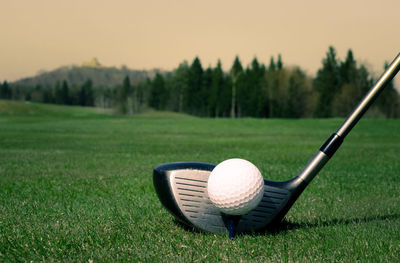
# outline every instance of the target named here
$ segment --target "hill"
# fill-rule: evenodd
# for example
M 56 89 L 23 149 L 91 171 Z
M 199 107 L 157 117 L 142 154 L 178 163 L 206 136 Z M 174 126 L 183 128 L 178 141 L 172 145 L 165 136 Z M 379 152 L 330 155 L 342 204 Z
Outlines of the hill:
M 94 87 L 103 87 L 110 88 L 122 84 L 124 78 L 128 76 L 132 84 L 134 85 L 147 78 L 152 79 L 157 73 L 162 71 L 157 69 L 151 70 L 134 70 L 123 67 L 119 68 L 113 67 L 103 67 L 81 66 L 64 66 L 48 72 L 42 72 L 35 76 L 21 79 L 10 84 L 14 86 L 33 87 L 39 85 L 43 87 L 54 87 L 56 83 L 65 80 L 71 85 L 82 86 L 88 79 L 92 80 Z
M 29 102 L 24 102 L 5 100 L 0 100 L 0 121 L 9 120 L 35 120 L 60 119 L 67 120 L 65 119 L 89 118 L 93 119 L 102 118 L 107 118 L 112 116 L 111 111 L 106 109 L 96 108 L 91 107 L 69 106 L 48 104 Z

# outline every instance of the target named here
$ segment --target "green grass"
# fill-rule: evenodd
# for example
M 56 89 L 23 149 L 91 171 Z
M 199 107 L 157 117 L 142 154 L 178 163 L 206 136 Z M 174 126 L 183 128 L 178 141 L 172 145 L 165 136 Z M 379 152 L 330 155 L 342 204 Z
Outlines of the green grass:
M 234 157 L 248 159 L 259 167 L 264 177 L 275 180 L 286 180 L 297 174 L 325 140 L 341 123 L 343 119 L 304 119 L 300 120 L 266 119 L 203 119 L 178 114 L 154 112 L 132 117 L 120 117 L 96 110 L 76 107 L 63 107 L 0 101 L 0 261 L 63 261 L 82 262 L 95 261 L 184 262 L 242 262 L 329 262 L 333 261 L 356 262 L 398 262 L 400 257 L 400 120 L 364 119 L 355 127 L 336 154 L 309 186 L 291 209 L 281 227 L 275 231 L 251 235 L 242 235 L 230 241 L 226 236 L 186 231 L 175 223 L 172 217 L 161 205 L 152 186 L 152 169 L 158 164 L 176 161 L 199 161 L 215 163 Z

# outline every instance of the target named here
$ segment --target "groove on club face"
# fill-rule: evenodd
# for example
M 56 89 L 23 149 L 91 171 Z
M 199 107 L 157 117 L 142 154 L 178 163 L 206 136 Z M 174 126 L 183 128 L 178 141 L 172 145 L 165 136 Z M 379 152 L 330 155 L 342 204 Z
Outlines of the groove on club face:
M 239 232 L 254 232 L 259 231 L 265 228 L 277 215 L 288 202 L 291 196 L 291 192 L 287 189 L 274 186 L 276 182 L 264 180 L 264 192 L 263 197 L 258 206 L 245 215 L 242 216 L 237 228 Z
M 157 194 L 162 203 L 175 217 L 188 226 L 196 228 L 204 231 L 216 233 L 224 233 L 228 232 L 226 216 L 220 212 L 218 208 L 213 205 L 208 196 L 207 187 L 208 178 L 212 170 L 215 165 L 203 163 L 171 163 L 158 166 L 154 169 L 153 180 Z M 264 195 L 258 206 L 247 214 L 242 216 L 237 226 L 237 233 L 261 231 L 270 223 L 282 214 L 282 211 L 287 211 L 286 207 L 294 202 L 293 197 L 294 190 L 298 188 L 298 184 L 299 180 L 292 180 L 285 182 L 277 182 L 264 180 Z
M 169 172 L 169 182 L 171 187 L 172 193 L 179 208 L 190 223 L 194 226 L 203 230 L 213 232 L 215 233 L 224 232 L 224 225 L 222 220 L 220 211 L 211 202 L 208 197 L 207 190 L 207 182 L 210 172 L 209 171 L 190 169 L 183 169 L 181 170 L 174 170 Z

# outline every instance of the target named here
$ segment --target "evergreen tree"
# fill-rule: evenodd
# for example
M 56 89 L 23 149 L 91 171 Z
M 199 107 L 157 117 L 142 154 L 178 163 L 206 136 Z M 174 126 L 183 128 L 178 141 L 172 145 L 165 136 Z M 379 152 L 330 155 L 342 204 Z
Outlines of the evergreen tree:
M 138 84 L 136 90 L 137 90 L 136 95 L 139 107 L 139 111 L 144 108 L 145 108 L 149 105 L 148 103 L 150 99 L 151 87 L 152 83 L 150 79 L 148 77 L 147 79 L 143 81 Z
M 93 84 L 91 80 L 90 80 L 89 81 L 88 80 L 86 84 L 87 90 L 86 88 L 87 92 L 87 106 L 94 106 L 94 95 Z
M 131 85 L 131 83 L 129 77 L 128 78 L 129 82 L 126 84 L 128 87 L 128 94 L 129 92 L 128 99 L 128 107 L 129 107 L 131 112 L 134 113 L 138 113 L 140 110 L 140 105 L 138 95 L 137 85 Z
M 126 97 L 128 96 L 131 91 L 131 87 L 130 80 L 129 76 L 126 76 L 123 81 L 122 92 L 123 96 Z
M 361 91 L 360 96 L 360 98 L 366 94 L 372 86 L 373 85 L 373 81 L 367 69 L 364 65 L 361 65 L 357 70 L 357 78 L 356 82 L 358 86 L 359 86 Z M 359 101 L 358 99 L 357 102 Z
M 71 105 L 80 105 L 80 101 L 81 87 L 77 86 L 76 84 L 72 84 L 70 90 L 69 94 L 70 100 Z
M 223 90 L 225 87 L 224 75 L 221 64 L 220 60 L 218 60 L 217 67 L 213 69 L 212 76 L 212 80 L 210 93 L 209 110 L 211 116 L 216 117 L 222 116 L 223 106 L 224 102 L 223 101 L 225 98 L 221 95 L 223 94 Z
M 302 72 L 300 68 L 295 68 L 290 74 L 288 82 L 287 95 L 288 93 L 288 106 L 286 110 L 286 117 L 294 118 L 298 118 L 302 117 L 306 115 L 307 99 L 307 93 L 306 75 Z
M 79 96 L 79 105 L 82 106 L 86 106 L 87 97 L 86 86 L 84 85 L 82 85 L 80 89 Z
M 123 85 L 117 88 L 116 100 L 117 112 L 123 114 L 127 114 L 130 109 L 129 110 L 128 101 L 128 97 L 130 92 L 131 86 L 129 76 L 126 76 L 123 81 Z
M 288 72 L 283 68 L 283 64 L 281 55 L 279 53 L 277 64 L 272 56 L 270 62 L 266 76 L 267 80 L 266 81 L 267 85 L 266 85 L 264 109 L 264 116 L 268 116 L 272 118 L 281 117 L 286 117 L 289 105 L 288 104 L 288 92 L 287 88 L 288 76 Z
M 274 59 L 271 55 L 270 61 L 269 68 L 268 66 L 268 71 L 271 71 L 272 72 L 276 70 L 277 69 L 276 65 L 274 61 Z
M 149 100 L 149 106 L 157 110 L 164 110 L 166 105 L 167 105 L 168 95 L 163 76 L 161 74 L 157 73 L 154 80 L 152 81 L 151 88 L 151 92 Z
M 265 94 L 266 94 L 266 102 L 264 108 L 264 115 L 272 118 L 279 117 L 280 117 L 279 112 L 280 112 L 279 95 L 279 72 L 281 71 L 277 71 L 277 67 L 276 65 L 273 57 L 270 58 L 270 63 L 268 67 L 268 70 L 266 74 L 266 78 L 267 86 Z
M 79 105 L 84 106 L 94 106 L 94 101 L 93 84 L 91 79 L 88 79 L 81 87 L 79 94 Z
M 340 82 L 343 83 L 355 83 L 355 82 L 357 78 L 357 67 L 356 62 L 354 58 L 352 50 L 350 49 L 347 54 L 345 61 L 341 63 L 340 64 L 339 70 L 340 74 Z
M 69 93 L 69 89 L 68 85 L 67 80 L 64 80 L 62 84 L 61 90 L 62 104 L 69 105 L 71 104 L 70 94 Z
M 54 103 L 55 100 L 54 99 L 53 93 L 51 89 L 52 88 L 46 87 L 45 87 L 43 91 L 43 102 L 46 103 Z
M 116 89 L 112 89 L 104 87 L 102 87 L 102 97 L 103 101 L 102 103 L 104 108 L 111 108 L 116 107 L 116 104 L 117 106 L 115 99 L 116 101 Z
M 12 97 L 12 91 L 7 82 L 8 81 L 4 81 L 2 85 L 0 83 L 0 98 L 7 99 L 11 99 Z
M 240 61 L 238 56 L 236 56 L 230 72 L 230 76 L 232 81 L 231 104 L 230 117 L 235 119 L 236 115 L 236 104 L 237 98 L 236 96 L 237 90 L 242 88 L 242 83 L 241 81 L 243 77 L 243 68 Z
M 209 117 L 213 114 L 210 110 L 211 98 L 212 85 L 213 77 L 213 71 L 211 67 L 209 67 L 204 71 L 203 75 L 203 79 L 202 92 L 201 97 L 202 95 L 203 101 L 202 106 L 200 110 L 201 114 L 201 116 L 205 116 Z
M 266 71 L 265 66 L 260 64 L 256 58 L 254 58 L 250 66 L 246 69 L 244 79 L 243 85 L 238 90 L 238 116 L 244 116 L 263 117 L 264 112 L 264 105 L 266 101 L 265 84 L 265 75 Z
M 280 69 L 282 70 L 278 70 L 273 74 L 275 74 L 273 86 L 272 87 L 274 88 L 274 92 L 271 97 L 274 99 L 275 103 L 274 108 L 272 112 L 273 116 L 276 117 L 282 118 L 283 117 L 289 117 L 288 110 L 290 106 L 289 101 L 289 95 L 288 84 L 290 76 L 290 72 L 288 70 Z
M 187 96 L 187 92 L 189 84 L 189 66 L 186 60 L 184 62 L 180 64 L 175 72 L 174 77 L 174 88 L 172 92 L 175 93 L 170 97 L 176 99 L 172 102 L 175 106 L 175 110 L 179 112 L 183 112 L 184 98 L 185 93 Z
M 54 95 L 55 103 L 58 104 L 63 104 L 63 99 L 62 95 L 61 86 L 59 81 L 57 81 L 54 89 Z
M 332 106 L 334 97 L 338 91 L 340 87 L 339 76 L 339 68 L 335 49 L 331 46 L 328 51 L 325 58 L 322 62 L 322 68 L 318 70 L 317 75 L 314 81 L 314 86 L 315 90 L 319 93 L 319 97 L 315 113 L 315 116 L 320 117 L 329 117 L 333 116 Z
M 193 62 L 189 69 L 188 87 L 185 94 L 184 99 L 184 105 L 185 111 L 191 114 L 196 115 L 200 115 L 203 108 L 204 110 L 205 99 L 203 96 L 203 69 L 200 60 L 197 56 Z
M 399 118 L 400 116 L 400 97 L 399 92 L 395 89 L 394 82 L 392 79 L 387 85 L 378 98 L 376 102 L 376 104 L 377 108 L 381 111 L 386 118 Z M 389 64 L 386 62 L 384 66 L 385 71 L 389 66 Z
M 369 74 L 364 66 L 358 67 L 353 55 L 353 51 L 349 50 L 346 57 L 345 61 L 340 63 L 339 70 L 339 89 L 335 95 L 333 102 L 333 109 L 332 111 L 334 116 L 339 116 L 343 117 L 347 116 L 362 98 L 369 88 L 370 85 Z
M 218 116 L 225 117 L 230 117 L 231 115 L 231 110 L 232 86 L 232 80 L 229 74 L 225 74 L 224 77 L 223 85 L 221 91 L 219 102 L 218 102 L 220 106 L 220 115 Z
M 32 98 L 31 93 L 30 91 L 26 91 L 25 96 L 25 101 L 31 101 Z
M 277 66 L 277 70 L 279 70 L 283 69 L 283 64 L 282 59 L 280 54 L 278 54 L 278 58 L 276 68 Z

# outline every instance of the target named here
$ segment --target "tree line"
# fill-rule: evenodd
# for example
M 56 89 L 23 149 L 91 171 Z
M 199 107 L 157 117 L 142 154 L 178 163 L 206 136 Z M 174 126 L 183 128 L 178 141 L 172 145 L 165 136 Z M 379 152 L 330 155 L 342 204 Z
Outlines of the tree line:
M 90 79 L 80 86 L 70 84 L 65 80 L 59 82 L 53 87 L 46 86 L 26 87 L 11 86 L 6 82 L 0 85 L 0 98 L 22 100 L 69 105 L 94 106 L 114 109 L 118 114 L 132 114 L 140 112 L 149 108 L 179 112 L 204 117 L 233 117 L 286 118 L 317 117 L 344 117 L 351 111 L 374 83 L 374 79 L 365 66 L 357 63 L 354 57 L 352 50 L 348 50 L 346 57 L 343 61 L 338 58 L 334 48 L 330 46 L 314 79 L 310 77 L 299 67 L 285 67 L 281 55 L 271 58 L 267 66 L 259 62 L 256 57 L 247 67 L 243 66 L 237 55 L 228 73 L 224 72 L 220 61 L 213 67 L 203 68 L 200 60 L 197 56 L 190 65 L 187 61 L 182 62 L 174 71 L 166 73 L 157 73 L 153 79 L 148 78 L 133 86 L 127 75 L 120 85 L 112 88 L 98 86 L 94 87 Z M 382 93 L 370 112 L 374 115 L 382 117 L 396 118 L 400 117 L 400 97 L 392 82 Z
M 42 86 L 39 84 L 34 87 L 22 87 L 9 85 L 5 80 L 0 87 L 0 98 L 5 99 L 29 101 L 45 103 L 65 105 L 95 106 L 95 91 L 92 82 L 89 78 L 83 85 L 79 86 L 74 85 L 70 87 L 67 81 L 63 80 L 62 82 L 58 81 L 54 87 L 48 86 Z

